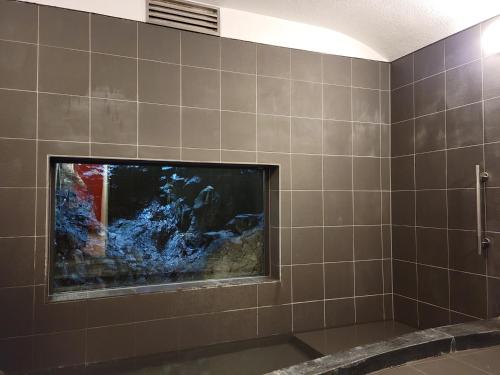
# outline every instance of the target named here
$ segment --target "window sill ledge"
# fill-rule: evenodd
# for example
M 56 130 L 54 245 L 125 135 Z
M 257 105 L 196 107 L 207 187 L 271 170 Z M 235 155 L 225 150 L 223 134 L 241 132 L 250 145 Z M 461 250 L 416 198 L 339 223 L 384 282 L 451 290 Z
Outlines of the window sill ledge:
M 203 289 L 248 285 L 254 285 L 268 283 L 280 283 L 280 280 L 267 276 L 258 276 L 254 277 L 248 277 L 227 279 L 205 280 L 165 284 L 160 284 L 139 286 L 118 288 L 101 289 L 84 291 L 78 291 L 64 292 L 48 296 L 48 302 L 59 302 L 100 298 L 138 294 L 165 292 L 178 292 Z

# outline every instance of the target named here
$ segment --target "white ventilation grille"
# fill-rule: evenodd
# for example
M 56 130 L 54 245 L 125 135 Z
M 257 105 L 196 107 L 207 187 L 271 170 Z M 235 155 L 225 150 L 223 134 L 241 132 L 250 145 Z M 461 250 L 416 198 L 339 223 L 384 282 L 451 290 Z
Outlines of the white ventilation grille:
M 218 8 L 185 1 L 167 0 L 147 0 L 147 22 L 154 24 L 181 29 L 191 31 L 215 35 L 219 35 L 219 10 Z

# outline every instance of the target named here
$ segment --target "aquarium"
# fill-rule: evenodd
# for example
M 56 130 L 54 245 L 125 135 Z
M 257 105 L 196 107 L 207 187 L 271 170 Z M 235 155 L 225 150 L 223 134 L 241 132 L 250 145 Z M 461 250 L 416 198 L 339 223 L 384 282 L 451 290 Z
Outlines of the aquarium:
M 205 280 L 263 276 L 268 273 L 266 216 L 266 167 L 213 164 L 50 158 L 51 179 L 50 288 L 51 294 L 109 288 L 118 288 Z

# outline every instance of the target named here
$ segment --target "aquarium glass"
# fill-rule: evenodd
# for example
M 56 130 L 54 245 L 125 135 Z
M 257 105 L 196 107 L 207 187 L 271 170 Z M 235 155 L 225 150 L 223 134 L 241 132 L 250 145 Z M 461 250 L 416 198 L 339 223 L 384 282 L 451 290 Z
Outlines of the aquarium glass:
M 258 276 L 266 274 L 265 168 L 260 167 L 105 161 L 100 163 L 57 159 L 51 161 L 52 189 L 51 200 L 52 214 L 50 280 L 52 293 L 194 281 L 200 280 Z

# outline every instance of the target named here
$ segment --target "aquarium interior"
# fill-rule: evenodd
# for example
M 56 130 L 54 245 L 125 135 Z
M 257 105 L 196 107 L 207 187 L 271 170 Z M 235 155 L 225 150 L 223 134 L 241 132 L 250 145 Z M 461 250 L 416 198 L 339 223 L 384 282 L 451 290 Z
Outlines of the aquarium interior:
M 239 278 L 268 275 L 266 219 L 267 190 L 266 169 L 262 167 L 215 166 L 187 164 L 120 162 L 103 162 L 55 159 L 51 161 L 52 180 L 51 213 L 52 222 L 51 253 L 51 294 L 98 289 L 122 288 L 155 284 L 164 284 L 212 279 Z

